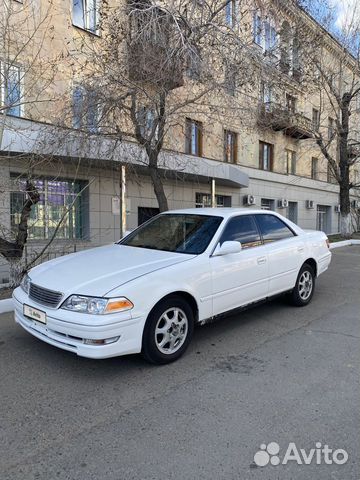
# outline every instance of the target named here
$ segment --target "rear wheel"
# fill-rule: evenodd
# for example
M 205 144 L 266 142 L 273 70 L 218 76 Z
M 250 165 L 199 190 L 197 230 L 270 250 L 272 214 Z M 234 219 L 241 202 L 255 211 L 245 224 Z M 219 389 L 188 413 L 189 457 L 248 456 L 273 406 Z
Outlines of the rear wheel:
M 291 300 L 294 306 L 304 306 L 311 302 L 315 287 L 315 275 L 313 270 L 311 266 L 305 263 L 301 269 L 298 275 L 297 279 L 296 284 L 291 294 Z
M 176 360 L 184 353 L 190 342 L 192 337 L 194 326 L 194 315 L 188 303 L 180 297 L 176 296 L 169 296 L 157 304 L 150 313 L 146 322 L 143 335 L 143 339 L 142 352 L 145 359 L 154 364 L 165 364 Z

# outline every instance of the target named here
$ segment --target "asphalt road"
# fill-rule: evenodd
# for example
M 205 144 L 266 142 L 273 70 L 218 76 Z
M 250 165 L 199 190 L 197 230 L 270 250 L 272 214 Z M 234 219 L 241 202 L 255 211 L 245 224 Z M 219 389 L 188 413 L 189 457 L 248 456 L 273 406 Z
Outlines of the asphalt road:
M 65 480 L 195 479 L 218 480 L 327 479 L 356 480 L 360 477 L 359 365 L 360 307 L 360 247 L 349 247 L 335 251 L 331 269 L 318 280 L 316 296 L 307 308 L 295 308 L 278 299 L 243 313 L 197 329 L 192 345 L 184 357 L 172 365 L 160 367 L 149 366 L 138 356 L 95 361 L 80 358 L 34 339 L 13 322 L 11 314 L 0 316 L 0 383 L 1 387 L 0 464 L 0 480 Z M 290 442 L 308 453 L 319 442 L 333 449 L 345 449 L 350 457 L 344 465 L 311 462 L 308 466 L 291 460 L 285 465 L 281 463 Z M 260 445 L 276 441 L 280 447 L 280 465 L 256 466 L 253 459 Z

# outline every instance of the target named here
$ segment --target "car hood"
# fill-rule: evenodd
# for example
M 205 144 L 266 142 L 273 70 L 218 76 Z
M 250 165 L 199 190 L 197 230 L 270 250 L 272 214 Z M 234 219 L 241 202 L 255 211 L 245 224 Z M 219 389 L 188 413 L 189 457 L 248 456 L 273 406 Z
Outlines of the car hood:
M 191 255 L 155 250 L 113 244 L 108 246 L 95 248 L 64 256 L 51 260 L 31 269 L 29 275 L 32 282 L 37 285 L 53 290 L 61 292 L 65 295 L 78 294 L 93 296 L 104 296 L 113 289 L 139 277 L 160 269 L 191 259 L 195 255 Z

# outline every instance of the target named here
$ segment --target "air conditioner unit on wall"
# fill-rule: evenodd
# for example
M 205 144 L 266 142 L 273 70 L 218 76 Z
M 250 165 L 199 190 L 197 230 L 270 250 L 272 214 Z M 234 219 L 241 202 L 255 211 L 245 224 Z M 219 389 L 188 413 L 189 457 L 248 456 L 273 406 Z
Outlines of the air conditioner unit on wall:
M 309 209 L 314 209 L 314 201 L 312 200 L 306 200 L 306 208 Z
M 287 208 L 289 204 L 288 200 L 283 198 L 283 199 L 278 200 L 278 208 Z
M 341 209 L 340 205 L 335 205 L 334 209 L 335 211 L 335 213 L 340 213 Z
M 243 201 L 244 205 L 250 206 L 252 205 L 256 205 L 256 200 L 255 196 L 249 194 L 243 197 Z
M 352 201 L 351 202 L 351 207 L 354 209 L 360 209 L 360 201 L 358 200 L 354 200 Z

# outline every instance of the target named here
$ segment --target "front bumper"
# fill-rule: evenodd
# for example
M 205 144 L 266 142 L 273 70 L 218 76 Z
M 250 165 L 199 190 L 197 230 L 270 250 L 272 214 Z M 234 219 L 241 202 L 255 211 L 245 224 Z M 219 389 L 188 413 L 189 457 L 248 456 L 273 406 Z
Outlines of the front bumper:
M 92 316 L 92 324 L 84 324 L 84 314 L 56 309 L 51 309 L 38 304 L 29 298 L 21 288 L 17 288 L 14 292 L 13 296 L 15 316 L 15 321 L 29 333 L 51 345 L 75 353 L 80 356 L 89 358 L 100 359 L 141 352 L 142 337 L 145 321 L 143 317 L 132 318 L 127 312 L 102 316 Z M 47 323 L 43 324 L 24 316 L 23 309 L 24 304 L 34 307 L 46 313 Z M 103 345 L 88 345 L 84 343 L 84 339 L 101 340 L 114 337 L 120 337 L 116 342 Z

